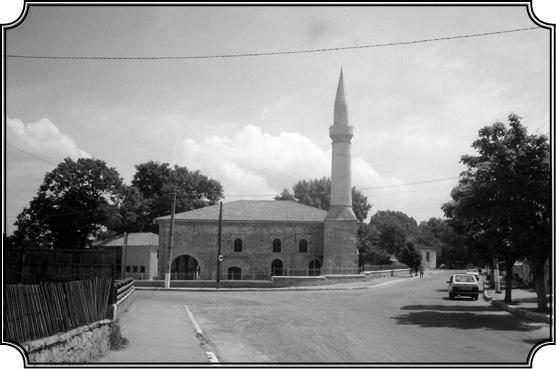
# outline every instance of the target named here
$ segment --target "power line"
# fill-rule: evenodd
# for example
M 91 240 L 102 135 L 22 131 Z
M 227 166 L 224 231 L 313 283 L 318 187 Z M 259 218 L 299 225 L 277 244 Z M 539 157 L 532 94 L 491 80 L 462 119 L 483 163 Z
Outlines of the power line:
M 460 177 L 458 176 L 454 177 L 452 177 L 433 179 L 420 181 L 404 183 L 391 185 L 381 186 L 370 187 L 364 188 L 360 188 L 360 190 L 369 190 L 382 189 L 399 187 L 413 185 L 431 183 L 436 182 L 447 181 L 457 179 Z
M 52 165 L 56 166 L 58 164 L 56 164 L 38 156 L 19 148 L 12 145 L 8 143 L 6 143 L 6 146 L 10 147 L 13 149 L 23 153 L 32 157 L 39 160 Z
M 470 38 L 487 36 L 518 32 L 536 29 L 542 29 L 539 27 L 524 28 L 469 34 L 407 41 L 380 43 L 376 44 L 358 45 L 341 47 L 314 49 L 274 51 L 264 52 L 241 53 L 206 55 L 172 56 L 75 56 L 14 55 L 5 55 L 9 58 L 32 59 L 69 60 L 174 60 L 197 59 L 217 59 L 264 56 L 302 54 L 361 49 L 369 48 L 386 47 L 426 43 L 458 39 Z

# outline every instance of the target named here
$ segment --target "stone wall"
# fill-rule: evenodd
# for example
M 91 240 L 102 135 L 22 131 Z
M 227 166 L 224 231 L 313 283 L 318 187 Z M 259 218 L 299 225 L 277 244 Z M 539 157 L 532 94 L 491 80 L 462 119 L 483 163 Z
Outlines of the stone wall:
M 297 269 L 307 270 L 311 260 L 317 258 L 322 260 L 323 250 L 323 223 L 301 222 L 236 222 L 224 221 L 222 227 L 222 252 L 224 259 L 220 267 L 221 279 L 227 279 L 227 272 L 230 267 L 241 267 L 242 278 L 253 279 L 266 279 L 270 278 L 271 264 L 276 258 L 282 262 L 284 270 Z M 181 255 L 189 255 L 196 259 L 200 267 L 200 279 L 215 279 L 216 273 L 218 222 L 214 221 L 194 221 L 176 220 L 174 228 L 174 246 L 172 250 L 172 260 Z M 164 279 L 169 231 L 169 221 L 160 222 L 159 246 L 159 278 Z M 300 239 L 306 239 L 308 243 L 308 249 L 306 253 L 299 253 L 299 243 Z M 272 243 L 275 238 L 281 239 L 281 252 L 277 253 L 273 252 Z M 241 238 L 243 246 L 242 252 L 234 252 L 234 242 L 235 238 Z
M 27 342 L 22 344 L 23 349 L 27 352 L 29 363 L 72 363 L 89 362 L 100 356 L 104 353 L 109 350 L 110 320 L 106 319 L 86 326 L 79 327 L 70 331 L 37 340 Z

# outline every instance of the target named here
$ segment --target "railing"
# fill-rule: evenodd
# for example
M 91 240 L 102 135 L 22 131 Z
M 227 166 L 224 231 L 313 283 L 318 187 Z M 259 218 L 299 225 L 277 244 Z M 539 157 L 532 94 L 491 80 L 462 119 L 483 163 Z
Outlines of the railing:
M 112 297 L 110 302 L 118 304 L 126 298 L 134 291 L 135 287 L 133 278 L 126 278 L 128 279 L 116 281 L 114 284 Z
M 400 263 L 395 263 L 391 264 L 383 264 L 379 265 L 371 264 L 367 264 L 363 266 L 363 271 L 367 272 L 370 271 L 379 271 L 388 270 L 405 269 L 409 269 L 409 268 L 406 264 Z
M 4 285 L 4 338 L 18 343 L 45 337 L 105 319 L 111 290 L 112 280 L 108 279 L 94 278 L 94 279 L 64 282 L 54 282 L 35 284 Z

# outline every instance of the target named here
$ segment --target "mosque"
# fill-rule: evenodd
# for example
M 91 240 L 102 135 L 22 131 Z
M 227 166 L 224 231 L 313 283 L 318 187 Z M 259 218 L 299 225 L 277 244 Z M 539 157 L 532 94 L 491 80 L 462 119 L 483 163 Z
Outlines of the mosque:
M 176 214 L 174 219 L 171 255 L 172 260 L 170 278 L 179 280 L 190 279 L 214 280 L 219 275 L 220 279 L 236 280 L 241 279 L 269 279 L 272 275 L 307 276 L 358 273 L 357 229 L 358 221 L 352 209 L 351 185 L 351 140 L 353 136 L 353 127 L 349 125 L 347 105 L 344 93 L 343 73 L 340 72 L 334 107 L 333 123 L 329 128 L 329 134 L 332 141 L 332 158 L 330 207 L 328 211 L 289 201 L 263 200 L 241 200 L 223 203 L 222 209 L 220 254 L 218 251 L 220 205 L 215 205 Z M 156 218 L 159 228 L 158 278 L 163 280 L 167 272 L 167 264 L 170 239 L 170 216 Z

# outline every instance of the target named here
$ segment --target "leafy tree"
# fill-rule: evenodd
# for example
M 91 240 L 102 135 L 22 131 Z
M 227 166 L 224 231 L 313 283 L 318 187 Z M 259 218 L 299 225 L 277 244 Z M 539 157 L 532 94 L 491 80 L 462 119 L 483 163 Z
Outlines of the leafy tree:
M 391 262 L 389 253 L 377 246 L 378 242 L 378 233 L 374 225 L 362 223 L 358 230 L 358 249 L 360 257 L 359 260 L 360 268 L 366 264 L 390 264 Z
M 528 135 L 518 116 L 512 113 L 508 118 L 509 128 L 499 122 L 483 128 L 479 131 L 479 137 L 472 145 L 479 155 L 463 155 L 461 161 L 468 169 L 461 173 L 459 183 L 451 192 L 452 201 L 443 205 L 443 209 L 451 225 L 465 236 L 470 246 L 484 255 L 501 257 L 505 260 L 506 274 L 506 289 L 505 302 L 511 302 L 511 283 L 514 263 L 518 258 L 526 257 L 533 262 L 535 282 L 537 290 L 539 310 L 546 310 L 546 294 L 544 288 L 544 265 L 550 252 L 550 216 L 552 209 L 550 185 L 550 148 L 546 136 Z
M 386 210 L 387 211 L 379 211 L 371 217 L 370 222 L 376 229 L 378 233 L 378 237 L 377 246 L 392 255 L 397 254 L 400 249 L 403 248 L 406 243 L 409 239 L 413 240 L 418 231 L 417 224 L 415 220 L 402 212 Z
M 161 193 L 163 185 L 169 181 L 172 171 L 168 163 L 160 163 L 153 161 L 135 165 L 136 172 L 131 183 L 135 187 L 141 192 L 144 198 L 152 198 Z
M 285 200 L 296 201 L 303 204 L 319 208 L 326 210 L 330 210 L 330 194 L 331 182 L 330 178 L 325 177 L 311 180 L 302 180 L 293 185 L 293 196 L 288 189 L 283 189 L 281 195 L 275 196 L 275 200 Z M 352 208 L 358 220 L 362 222 L 367 216 L 372 206 L 368 202 L 368 198 L 353 186 L 352 191 Z
M 455 231 L 444 219 L 436 218 L 431 218 L 419 224 L 419 230 L 421 234 L 425 234 L 427 238 L 434 237 L 427 245 L 434 244 L 438 252 L 437 264 L 444 264 L 459 267 L 463 267 L 469 262 L 473 262 L 479 264 L 484 264 L 480 261 L 473 255 L 472 255 L 466 245 L 464 237 Z
M 78 248 L 85 247 L 89 239 L 96 237 L 112 220 L 121 201 L 120 189 L 122 184 L 122 180 L 115 168 L 108 168 L 102 160 L 81 158 L 76 161 L 67 158 L 52 171 L 46 174 L 44 180 L 37 194 L 26 208 L 18 216 L 16 223 L 17 229 L 14 233 L 14 239 L 27 243 L 50 245 L 61 248 Z
M 135 174 L 132 183 L 141 193 L 143 200 L 136 204 L 141 215 L 137 220 L 141 223 L 134 226 L 145 231 L 157 232 L 157 227 L 153 222 L 155 218 L 169 214 L 173 193 L 176 192 L 176 213 L 182 212 L 215 204 L 223 197 L 222 185 L 218 181 L 211 179 L 197 171 L 191 171 L 186 168 L 176 165 L 171 169 L 168 163 L 149 162 L 137 165 Z
M 416 249 L 413 243 L 409 241 L 407 241 L 402 248 L 399 249 L 396 255 L 399 261 L 405 264 L 410 268 L 416 270 L 421 264 L 421 255 Z

